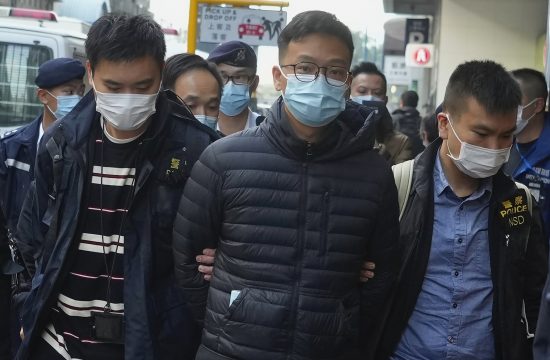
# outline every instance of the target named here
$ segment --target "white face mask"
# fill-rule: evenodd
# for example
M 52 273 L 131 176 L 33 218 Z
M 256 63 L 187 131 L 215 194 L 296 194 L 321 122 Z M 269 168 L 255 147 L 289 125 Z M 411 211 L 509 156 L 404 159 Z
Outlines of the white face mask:
M 514 135 L 516 135 L 522 132 L 528 124 L 529 120 L 531 120 L 536 114 L 537 113 L 533 113 L 529 118 L 525 119 L 523 119 L 523 110 L 535 103 L 537 99 L 538 98 L 534 99 L 526 105 L 524 106 L 520 106 L 518 107 L 518 111 L 516 125 L 516 130 L 514 131 Z
M 459 170 L 465 174 L 473 178 L 487 178 L 495 175 L 504 163 L 508 161 L 511 147 L 495 150 L 472 145 L 461 140 L 458 136 L 454 128 L 449 114 L 446 114 L 448 121 L 455 136 L 461 144 L 460 152 L 457 158 L 451 153 L 448 140 L 447 141 L 448 155 L 453 161 Z
M 115 129 L 123 131 L 131 131 L 140 128 L 156 111 L 155 105 L 158 93 L 150 94 L 126 94 L 104 93 L 100 92 L 95 89 L 95 85 L 92 80 L 91 82 L 95 92 L 96 102 L 96 111 L 100 113 Z

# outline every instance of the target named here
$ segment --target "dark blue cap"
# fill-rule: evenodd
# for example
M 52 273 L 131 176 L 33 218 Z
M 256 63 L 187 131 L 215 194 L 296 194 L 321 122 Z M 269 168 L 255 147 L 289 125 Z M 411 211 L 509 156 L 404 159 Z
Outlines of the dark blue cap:
M 77 60 L 69 58 L 58 58 L 49 60 L 40 65 L 37 76 L 34 83 L 40 88 L 47 89 L 60 85 L 75 79 L 82 79 L 85 73 L 85 69 L 81 62 Z
M 251 68 L 256 72 L 257 66 L 257 57 L 253 49 L 247 44 L 241 41 L 230 41 L 221 44 L 214 49 L 209 55 L 207 60 L 208 60 L 217 64 L 224 63 L 233 66 Z

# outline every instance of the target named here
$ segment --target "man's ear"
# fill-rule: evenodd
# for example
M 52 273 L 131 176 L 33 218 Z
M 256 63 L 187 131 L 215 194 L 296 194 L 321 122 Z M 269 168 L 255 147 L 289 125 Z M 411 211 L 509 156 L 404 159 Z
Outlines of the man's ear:
M 37 90 L 37 97 L 41 104 L 42 103 L 43 105 L 47 105 L 49 101 L 49 95 L 47 91 L 47 90 L 39 88 Z
M 283 75 L 280 68 L 277 66 L 273 66 L 272 71 L 272 73 L 274 85 L 275 90 L 280 91 L 284 89 L 286 84 L 286 80 Z
M 536 113 L 544 112 L 546 109 L 546 99 L 542 98 L 537 98 L 535 112 Z
M 86 64 L 85 65 L 88 77 L 88 80 L 91 84 L 92 78 L 92 71 L 91 64 L 89 60 L 86 60 Z
M 444 113 L 438 113 L 437 116 L 438 127 L 439 137 L 445 140 L 448 139 L 448 126 L 447 126 L 449 122 L 447 115 Z
M 256 91 L 257 88 L 259 83 L 259 76 L 257 75 L 255 75 L 255 77 L 251 84 L 250 85 L 250 92 L 251 94 Z

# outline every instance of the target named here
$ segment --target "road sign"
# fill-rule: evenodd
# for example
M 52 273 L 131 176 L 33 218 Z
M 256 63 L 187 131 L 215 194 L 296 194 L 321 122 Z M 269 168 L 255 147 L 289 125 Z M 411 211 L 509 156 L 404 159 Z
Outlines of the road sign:
M 200 30 L 200 41 L 210 43 L 220 43 L 233 40 L 241 40 L 252 46 L 257 45 L 276 45 L 279 34 L 286 24 L 286 12 L 282 11 L 261 10 L 241 8 L 210 6 L 202 7 Z
M 420 67 L 429 68 L 433 67 L 434 63 L 434 44 L 419 44 L 409 43 L 406 47 L 405 57 L 406 65 L 410 67 Z
M 409 85 L 410 81 L 410 77 L 409 70 L 406 65 L 404 56 L 385 55 L 384 60 L 384 73 L 386 77 L 387 83 L 393 85 Z

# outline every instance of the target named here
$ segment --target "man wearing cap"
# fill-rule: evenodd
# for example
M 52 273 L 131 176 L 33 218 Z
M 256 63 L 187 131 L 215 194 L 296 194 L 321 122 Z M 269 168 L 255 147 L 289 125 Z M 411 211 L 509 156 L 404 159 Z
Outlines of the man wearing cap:
M 209 55 L 208 60 L 216 64 L 225 84 L 221 100 L 218 122 L 218 130 L 225 135 L 229 135 L 257 125 L 265 118 L 249 109 L 250 95 L 255 91 L 258 85 L 259 78 L 256 74 L 257 66 L 257 58 L 253 49 L 245 43 L 240 41 L 230 41 L 217 46 Z
M 18 218 L 29 186 L 34 177 L 34 166 L 37 148 L 44 131 L 57 119 L 62 117 L 72 109 L 83 95 L 84 89 L 83 78 L 85 71 L 84 67 L 79 61 L 68 58 L 59 58 L 45 62 L 40 66 L 35 82 L 38 88 L 37 97 L 43 105 L 43 112 L 33 121 L 27 125 L 6 134 L 0 141 L 0 189 L 4 190 L 0 194 L 0 273 L 2 277 L 0 293 L 2 297 L 0 309 L 7 314 L 1 314 L 0 318 L 7 319 L 11 303 L 13 314 L 17 314 L 25 291 L 26 285 L 29 281 L 29 275 L 22 266 L 22 259 L 16 259 L 19 264 L 13 262 L 10 252 L 10 245 L 15 252 L 16 230 Z M 13 329 L 17 329 L 17 333 L 11 335 L 12 349 L 18 344 L 19 324 L 14 324 Z M 10 277 L 15 291 L 13 302 L 10 298 Z M 2 358 L 4 347 L 0 347 L 0 358 Z M 1 337 L 2 341 L 6 341 L 7 337 Z M 28 269 L 32 274 L 32 269 Z

